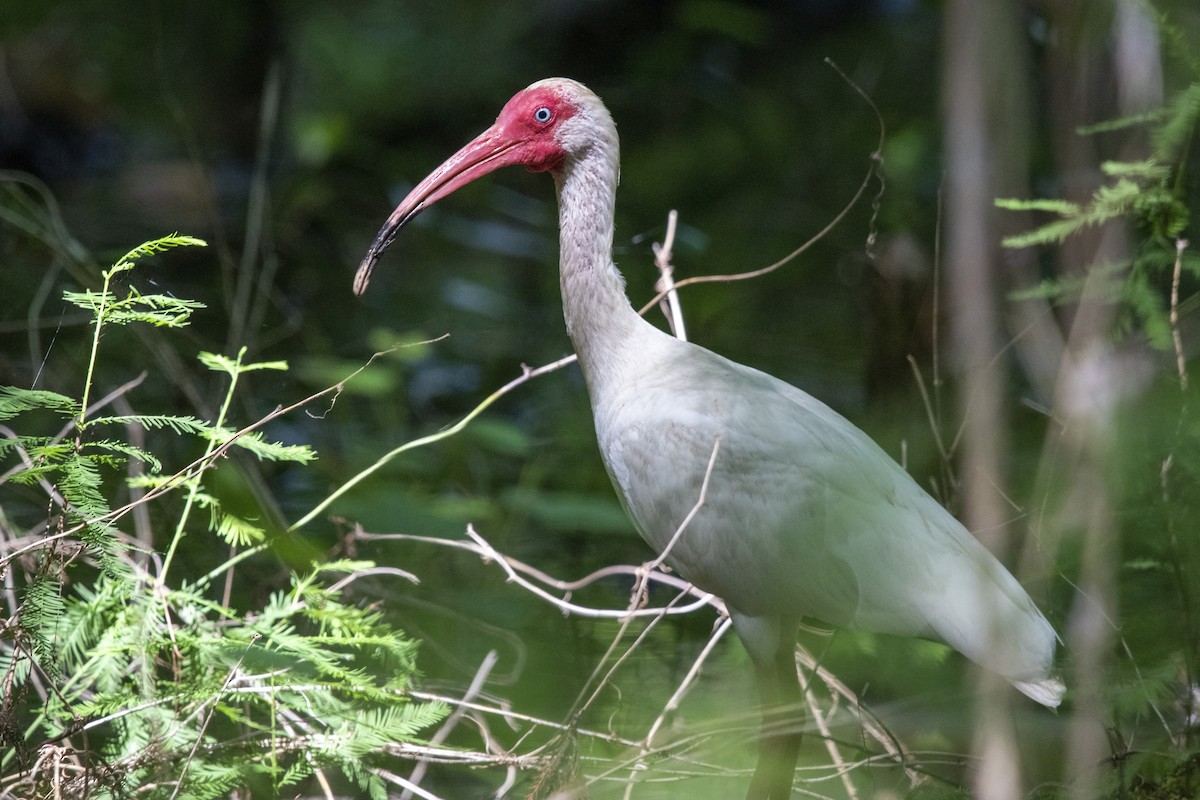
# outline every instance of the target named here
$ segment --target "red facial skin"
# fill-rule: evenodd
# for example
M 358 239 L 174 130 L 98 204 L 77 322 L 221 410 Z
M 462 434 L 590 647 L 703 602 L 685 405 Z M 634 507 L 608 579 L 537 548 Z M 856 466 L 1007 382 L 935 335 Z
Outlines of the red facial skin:
M 564 121 L 574 116 L 577 110 L 563 92 L 553 86 L 537 86 L 518 93 L 506 103 L 495 123 L 444 162 L 416 186 L 391 214 L 367 252 L 355 277 L 354 294 L 361 295 L 365 291 L 375 264 L 402 227 L 427 207 L 469 183 L 503 166 L 523 165 L 531 172 L 553 171 L 561 167 L 567 155 L 557 139 L 557 132 Z

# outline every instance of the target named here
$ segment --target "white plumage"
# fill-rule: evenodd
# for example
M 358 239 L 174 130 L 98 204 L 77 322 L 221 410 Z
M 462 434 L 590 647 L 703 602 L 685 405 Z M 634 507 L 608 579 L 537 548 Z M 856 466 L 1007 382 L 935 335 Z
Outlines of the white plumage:
M 615 192 L 619 174 L 617 134 L 609 113 L 595 95 L 574 80 L 552 79 L 535 83 L 509 100 L 495 124 L 420 183 L 392 214 L 365 257 L 356 280 L 356 291 L 363 291 L 375 262 L 403 225 L 425 207 L 485 173 L 512 163 L 551 173 L 559 193 L 562 291 L 566 324 L 586 379 L 601 452 L 614 486 L 641 535 L 660 553 L 696 504 L 716 440 L 720 440 L 705 503 L 671 548 L 667 561 L 685 578 L 725 599 L 737 631 L 758 669 L 766 707 L 798 698 L 790 657 L 801 617 L 810 616 L 834 625 L 940 640 L 1002 676 L 1039 703 L 1057 707 L 1064 689 L 1051 674 L 1056 638 L 1053 629 L 1012 575 L 956 520 L 858 428 L 824 404 L 789 384 L 659 331 L 634 313 L 611 257 Z M 750 797 L 788 797 L 798 735 L 765 732 L 764 753 L 750 789 Z

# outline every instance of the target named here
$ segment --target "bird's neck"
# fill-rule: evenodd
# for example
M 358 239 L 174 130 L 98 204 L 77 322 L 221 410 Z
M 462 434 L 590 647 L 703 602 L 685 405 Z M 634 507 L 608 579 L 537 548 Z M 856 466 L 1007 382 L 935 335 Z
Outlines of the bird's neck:
M 598 376 L 616 374 L 622 351 L 643 327 L 650 327 L 632 308 L 625 293 L 624 282 L 612 259 L 615 195 L 618 178 L 618 146 L 599 142 L 583 157 L 568 162 L 555 176 L 559 199 L 560 223 L 560 279 L 566 327 L 577 353 L 594 400 Z

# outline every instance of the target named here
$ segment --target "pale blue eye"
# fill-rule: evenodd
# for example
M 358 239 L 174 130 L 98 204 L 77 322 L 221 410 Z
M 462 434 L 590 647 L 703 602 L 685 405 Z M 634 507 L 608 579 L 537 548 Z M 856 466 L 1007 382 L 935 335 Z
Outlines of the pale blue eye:
M 543 123 L 549 122 L 552 117 L 552 111 L 547 107 L 539 107 L 534 113 L 534 118 L 538 123 Z

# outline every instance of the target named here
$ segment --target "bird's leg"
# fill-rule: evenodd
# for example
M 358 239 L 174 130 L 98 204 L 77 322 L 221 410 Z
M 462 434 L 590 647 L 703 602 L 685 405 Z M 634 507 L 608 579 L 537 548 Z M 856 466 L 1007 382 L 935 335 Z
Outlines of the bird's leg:
M 762 703 L 762 724 L 759 742 L 759 758 L 747 795 L 747 800 L 790 800 L 802 734 L 802 696 L 795 662 L 793 645 L 788 643 L 779 647 L 771 663 L 755 665 Z

